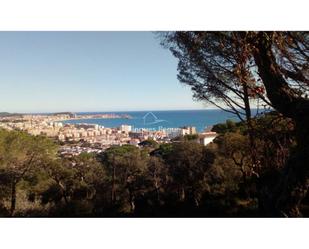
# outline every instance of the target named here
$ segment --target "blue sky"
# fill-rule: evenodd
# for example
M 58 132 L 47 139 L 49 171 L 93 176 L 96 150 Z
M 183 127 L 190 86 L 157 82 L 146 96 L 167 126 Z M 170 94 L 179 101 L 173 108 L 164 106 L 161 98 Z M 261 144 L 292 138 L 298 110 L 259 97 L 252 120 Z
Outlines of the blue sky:
M 162 48 L 153 33 L 149 32 L 0 32 L 0 111 L 17 112 L 96 111 L 165 110 L 182 109 L 201 109 L 203 105 L 192 100 L 192 93 L 189 88 L 179 83 L 177 79 L 177 61 L 168 50 Z

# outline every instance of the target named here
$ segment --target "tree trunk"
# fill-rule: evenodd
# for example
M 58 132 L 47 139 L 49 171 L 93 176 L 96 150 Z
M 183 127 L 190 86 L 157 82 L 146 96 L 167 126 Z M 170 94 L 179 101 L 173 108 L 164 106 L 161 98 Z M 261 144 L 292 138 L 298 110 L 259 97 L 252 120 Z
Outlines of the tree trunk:
M 135 210 L 135 197 L 132 190 L 130 189 L 132 188 L 127 189 L 129 190 L 129 195 L 130 209 L 130 210 L 132 214 Z
M 116 198 L 115 193 L 115 182 L 116 174 L 115 169 L 116 171 L 115 166 L 113 166 L 113 171 L 112 182 L 111 197 L 111 203 L 114 204 Z
M 255 134 L 254 127 L 252 119 L 251 106 L 250 107 L 249 96 L 248 92 L 249 90 L 247 85 L 244 81 L 243 85 L 244 97 L 245 109 L 246 119 L 247 123 L 249 140 L 250 146 L 250 152 L 251 156 L 252 164 L 251 170 L 253 174 L 258 175 L 258 170 L 259 164 L 256 151 Z
M 154 186 L 155 184 L 155 189 L 157 201 L 159 204 L 160 200 L 160 188 L 157 180 L 155 177 Z
M 67 206 L 68 202 L 66 188 L 61 182 L 61 181 L 58 180 L 57 182 L 61 189 L 61 193 L 63 198 L 64 198 L 65 203 Z
M 13 216 L 15 211 L 16 205 L 16 184 L 17 184 L 15 180 L 13 180 L 11 187 L 11 203 L 10 212 L 10 216 Z

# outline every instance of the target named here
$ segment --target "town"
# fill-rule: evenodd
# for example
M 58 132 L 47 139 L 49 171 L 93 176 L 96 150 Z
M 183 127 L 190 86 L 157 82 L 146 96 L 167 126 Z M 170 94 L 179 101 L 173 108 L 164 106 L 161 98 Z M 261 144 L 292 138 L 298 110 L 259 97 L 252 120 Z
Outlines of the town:
M 64 157 L 69 157 L 78 155 L 83 152 L 90 153 L 100 153 L 106 149 L 114 145 L 121 146 L 127 144 L 133 145 L 139 147 L 143 141 L 150 140 L 155 140 L 158 144 L 171 142 L 176 138 L 183 137 L 187 135 L 194 135 L 194 140 L 198 143 L 206 145 L 213 141 L 217 134 L 208 130 L 198 133 L 195 127 L 163 128 L 158 130 L 146 129 L 138 129 L 128 125 L 124 124 L 119 127 L 109 128 L 95 124 L 80 123 L 76 124 L 65 124 L 61 121 L 76 119 L 82 120 L 89 118 L 99 118 L 103 119 L 116 118 L 132 118 L 128 115 L 105 114 L 85 115 L 78 115 L 71 113 L 59 113 L 51 115 L 13 115 L 0 117 L 0 127 L 9 130 L 18 130 L 25 131 L 33 136 L 42 135 L 55 139 L 61 144 L 59 154 Z

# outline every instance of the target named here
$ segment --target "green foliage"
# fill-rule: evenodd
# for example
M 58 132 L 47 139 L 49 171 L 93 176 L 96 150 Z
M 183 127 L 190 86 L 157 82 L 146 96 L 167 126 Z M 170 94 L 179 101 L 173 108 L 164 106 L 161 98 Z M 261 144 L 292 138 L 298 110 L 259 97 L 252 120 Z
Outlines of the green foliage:
M 198 139 L 198 134 L 187 134 L 189 135 L 185 135 L 184 138 L 185 141 L 194 141 Z
M 205 174 L 209 166 L 209 160 L 208 156 L 205 152 L 205 146 L 195 143 L 187 142 L 181 143 L 175 143 L 172 153 L 168 157 L 167 161 L 169 164 L 170 173 L 172 177 L 178 188 L 180 188 L 180 198 L 183 199 L 188 198 L 188 194 L 190 199 L 191 197 L 195 202 L 199 202 L 200 193 L 203 191 L 205 183 Z
M 172 152 L 173 148 L 173 147 L 172 143 L 168 143 L 164 144 L 161 144 L 158 149 L 152 152 L 151 155 L 154 155 L 159 156 L 164 158 Z
M 154 140 L 152 139 L 148 139 L 144 141 L 139 144 L 139 146 L 145 147 L 156 148 L 158 147 L 158 143 Z
M 41 198 L 42 203 L 45 204 L 51 203 L 55 205 L 55 207 L 60 206 L 64 204 L 68 206 L 79 205 L 82 203 L 88 207 L 91 208 L 90 213 L 93 211 L 95 199 L 100 192 L 100 188 L 104 187 L 102 184 L 106 179 L 106 172 L 93 154 L 81 154 L 69 160 L 61 160 L 55 161 L 48 165 L 45 169 L 51 180 L 44 190 L 38 193 Z M 78 208 L 74 207 L 74 214 L 70 213 L 70 215 L 77 216 L 81 215 L 85 210 L 78 212 Z M 68 215 L 67 213 L 63 213 L 60 215 Z M 55 213 L 58 210 L 54 210 Z
M 10 189 L 10 194 L 3 197 L 6 198 L 10 198 L 10 212 L 12 216 L 16 208 L 17 198 L 17 185 L 22 181 L 26 181 L 29 179 L 35 179 L 34 175 L 50 160 L 56 159 L 57 146 L 50 140 L 44 137 L 36 136 L 32 136 L 20 131 L 12 131 L 10 132 L 2 130 L 0 132 L 0 176 L 3 180 L 1 186 L 5 189 L 4 193 L 8 193 L 7 189 Z
M 213 126 L 212 130 L 213 132 L 217 132 L 219 134 L 223 134 L 227 132 L 233 132 L 242 131 L 246 128 L 243 122 L 235 122 L 231 120 L 226 120 L 226 122 L 224 123 L 217 124 Z
M 134 200 L 138 192 L 138 186 L 142 184 L 140 180 L 143 173 L 146 168 L 145 163 L 145 154 L 140 150 L 136 147 L 131 145 L 126 145 L 122 146 L 114 146 L 108 149 L 103 153 L 102 157 L 102 161 L 106 164 L 107 168 L 107 173 L 110 180 L 111 202 L 112 205 L 118 205 L 119 211 L 125 213 L 134 210 Z

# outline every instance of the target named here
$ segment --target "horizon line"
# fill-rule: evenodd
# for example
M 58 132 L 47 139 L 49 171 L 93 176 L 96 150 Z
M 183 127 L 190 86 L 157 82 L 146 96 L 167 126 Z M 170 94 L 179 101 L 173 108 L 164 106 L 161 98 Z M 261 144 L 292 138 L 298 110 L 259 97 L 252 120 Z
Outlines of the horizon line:
M 193 111 L 212 110 L 222 110 L 219 108 L 202 108 L 198 109 L 194 108 L 196 109 L 153 109 L 135 110 L 110 110 L 92 111 L 50 111 L 44 112 L 46 111 L 42 111 L 36 112 L 38 111 L 30 112 L 8 112 L 6 113 L 15 114 L 44 114 L 63 113 L 96 113 L 109 112 L 107 113 L 114 112 L 145 112 L 164 111 Z M 7 111 L 2 111 L 5 112 Z

